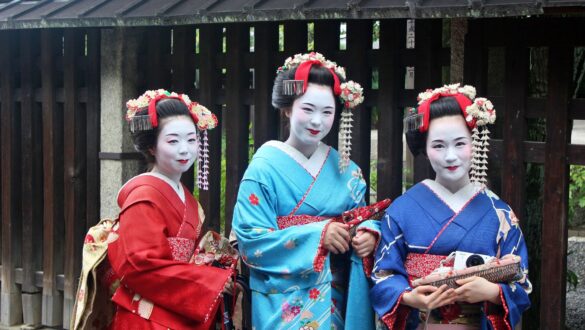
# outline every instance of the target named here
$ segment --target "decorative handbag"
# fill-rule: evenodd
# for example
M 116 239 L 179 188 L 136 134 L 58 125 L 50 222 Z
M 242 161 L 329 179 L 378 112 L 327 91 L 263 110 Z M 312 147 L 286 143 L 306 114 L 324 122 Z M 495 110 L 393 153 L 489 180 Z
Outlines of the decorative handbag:
M 524 276 L 520 265 L 521 259 L 519 256 L 511 256 L 503 259 L 497 259 L 488 263 L 476 266 L 468 267 L 464 269 L 456 270 L 451 269 L 446 271 L 435 272 L 421 278 L 412 281 L 412 288 L 424 285 L 431 285 L 437 287 L 445 284 L 450 288 L 456 288 L 460 286 L 455 281 L 474 276 L 482 277 L 493 283 L 510 282 L 519 280 Z

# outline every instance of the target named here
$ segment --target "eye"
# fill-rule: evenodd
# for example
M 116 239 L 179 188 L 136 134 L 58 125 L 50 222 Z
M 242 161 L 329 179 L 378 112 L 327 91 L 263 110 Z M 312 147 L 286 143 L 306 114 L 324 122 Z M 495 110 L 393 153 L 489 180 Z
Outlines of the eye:
M 468 144 L 464 141 L 460 141 L 456 143 L 456 146 L 464 146 Z
M 195 138 L 191 138 L 187 141 L 190 143 L 194 143 L 198 140 Z
M 170 140 L 169 140 L 166 142 L 170 144 L 174 144 L 178 143 L 178 140 L 174 139 Z
M 307 113 L 312 113 L 313 111 L 313 109 L 309 108 L 302 108 L 303 111 Z
M 441 149 L 445 147 L 441 144 L 436 144 L 431 146 L 433 147 L 431 148 L 436 149 Z
M 322 112 L 327 115 L 332 115 L 333 113 L 333 111 L 331 110 L 326 110 Z

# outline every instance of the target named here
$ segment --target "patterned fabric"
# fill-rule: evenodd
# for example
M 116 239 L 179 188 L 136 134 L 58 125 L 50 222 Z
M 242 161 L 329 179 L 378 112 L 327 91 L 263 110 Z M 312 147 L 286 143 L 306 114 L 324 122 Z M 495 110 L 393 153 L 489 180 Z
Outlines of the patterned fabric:
M 381 222 L 382 238 L 375 255 L 374 270 L 371 277 L 375 284 L 371 291 L 370 296 L 376 313 L 384 320 L 393 320 L 386 325 L 392 329 L 415 329 L 419 323 L 418 310 L 405 316 L 403 311 L 411 309 L 398 304 L 403 293 L 410 290 L 409 275 L 414 271 L 407 272 L 408 255 L 425 252 L 443 228 L 443 233 L 438 237 L 428 253 L 432 255 L 447 256 L 454 251 L 461 251 L 491 256 L 513 254 L 522 257 L 521 267 L 526 276 L 528 267 L 526 245 L 516 217 L 508 205 L 492 192 L 486 189 L 472 196 L 462 210 L 455 212 L 427 185 L 420 183 L 410 189 L 389 207 L 384 218 Z M 525 275 L 520 281 L 509 283 L 500 283 L 502 302 L 508 311 L 504 316 L 511 328 L 519 322 L 521 315 L 530 305 L 528 295 L 533 288 Z M 485 309 L 481 314 L 479 321 L 482 329 L 498 326 L 487 319 Z M 427 265 L 415 271 L 419 275 L 423 274 L 433 266 Z M 446 223 L 454 217 L 451 224 L 444 229 Z M 411 255 L 410 263 L 417 260 Z
M 233 224 L 242 258 L 250 268 L 250 285 L 252 292 L 252 324 L 257 329 L 298 329 L 302 328 L 325 329 L 373 329 L 373 313 L 367 297 L 368 283 L 362 268 L 362 260 L 354 254 L 344 257 L 347 276 L 344 285 L 338 287 L 334 286 L 330 257 L 328 251 L 322 247 L 322 238 L 331 218 L 339 216 L 344 212 L 363 205 L 366 186 L 358 167 L 352 162 L 347 171 L 340 175 L 338 168 L 339 154 L 328 147 L 319 149 L 310 159 L 295 158 L 278 146 L 280 142 L 272 141 L 261 147 L 254 156 L 241 182 L 234 212 Z M 379 224 L 375 221 L 364 221 L 359 228 L 368 227 L 378 232 Z M 259 201 L 256 206 L 250 199 L 253 194 Z
M 192 256 L 195 249 L 195 240 L 190 239 L 181 237 L 171 237 L 167 238 L 172 255 L 174 260 L 185 262 L 188 262 Z

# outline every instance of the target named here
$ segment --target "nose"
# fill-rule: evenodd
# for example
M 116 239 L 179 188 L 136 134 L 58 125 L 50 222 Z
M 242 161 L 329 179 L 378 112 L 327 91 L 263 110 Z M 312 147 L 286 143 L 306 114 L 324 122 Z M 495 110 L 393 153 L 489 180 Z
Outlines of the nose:
M 320 114 L 316 113 L 314 113 L 311 118 L 310 123 L 315 127 L 319 127 L 321 125 L 322 119 Z
M 179 143 L 179 148 L 178 150 L 180 154 L 186 154 L 188 151 L 187 142 L 185 141 L 183 141 Z
M 445 161 L 450 163 L 455 161 L 457 158 L 456 154 L 453 148 L 452 147 L 448 147 L 446 151 L 445 157 Z

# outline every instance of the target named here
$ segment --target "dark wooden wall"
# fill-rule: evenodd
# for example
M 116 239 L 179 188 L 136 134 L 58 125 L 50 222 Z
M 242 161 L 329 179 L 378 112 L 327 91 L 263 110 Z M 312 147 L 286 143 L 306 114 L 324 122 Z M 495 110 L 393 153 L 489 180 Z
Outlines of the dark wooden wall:
M 54 30 L 2 31 L 0 57 L 2 236 L 2 293 L 39 292 L 54 296 L 62 295 L 66 307 L 73 300 L 81 262 L 81 246 L 85 230 L 99 219 L 100 30 L 96 29 Z M 564 320 L 568 164 L 585 164 L 584 147 L 567 145 L 571 119 L 585 119 L 585 100 L 570 99 L 572 51 L 576 45 L 585 46 L 584 37 L 571 32 L 585 28 L 585 20 L 503 19 L 499 20 L 471 20 L 465 48 L 465 83 L 476 85 L 479 93 L 493 99 L 497 110 L 503 139 L 494 141 L 492 161 L 502 163 L 501 196 L 517 210 L 521 210 L 525 197 L 523 182 L 526 162 L 539 162 L 545 165 L 545 200 L 542 243 L 544 252 L 541 278 L 553 279 L 535 288 L 547 302 L 540 310 L 542 329 L 560 328 Z M 207 214 L 206 227 L 220 231 L 222 133 L 226 138 L 225 234 L 229 234 L 233 207 L 240 179 L 248 163 L 250 133 L 255 147 L 284 134 L 279 114 L 270 106 L 271 89 L 276 69 L 290 55 L 307 51 L 307 22 L 282 22 L 244 23 L 142 28 L 149 36 L 140 48 L 140 67 L 148 68 L 139 73 L 138 90 L 161 88 L 185 92 L 217 114 L 224 128 L 210 132 L 211 164 L 210 191 L 200 192 L 200 199 Z M 416 48 L 406 49 L 406 19 L 380 21 L 379 49 L 372 48 L 373 20 L 347 20 L 347 49 L 339 48 L 340 21 L 319 21 L 314 24 L 314 49 L 346 67 L 349 78 L 360 82 L 365 89 L 366 101 L 355 113 L 353 156 L 368 180 L 370 171 L 370 131 L 375 107 L 378 115 L 377 199 L 401 195 L 403 166 L 402 121 L 404 108 L 415 105 L 417 92 L 443 83 L 442 68 L 450 65 L 449 49 L 442 46 L 443 20 L 416 20 Z M 546 98 L 527 97 L 528 47 L 543 46 L 549 49 L 549 92 Z M 491 95 L 487 89 L 489 47 L 505 47 L 505 95 Z M 547 142 L 526 142 L 526 118 L 546 117 Z M 425 159 L 415 159 L 414 178 L 419 180 L 432 174 Z M 416 68 L 414 90 L 403 88 L 407 65 Z M 279 50 L 279 24 L 284 28 L 284 43 Z M 254 28 L 254 51 L 250 52 L 250 28 Z M 373 71 L 379 76 L 377 89 L 371 86 Z M 336 133 L 332 132 L 328 142 L 335 145 Z M 193 174 L 183 179 L 193 187 Z M 516 39 L 509 31 L 522 31 Z M 17 322 L 2 320 L 4 324 Z

